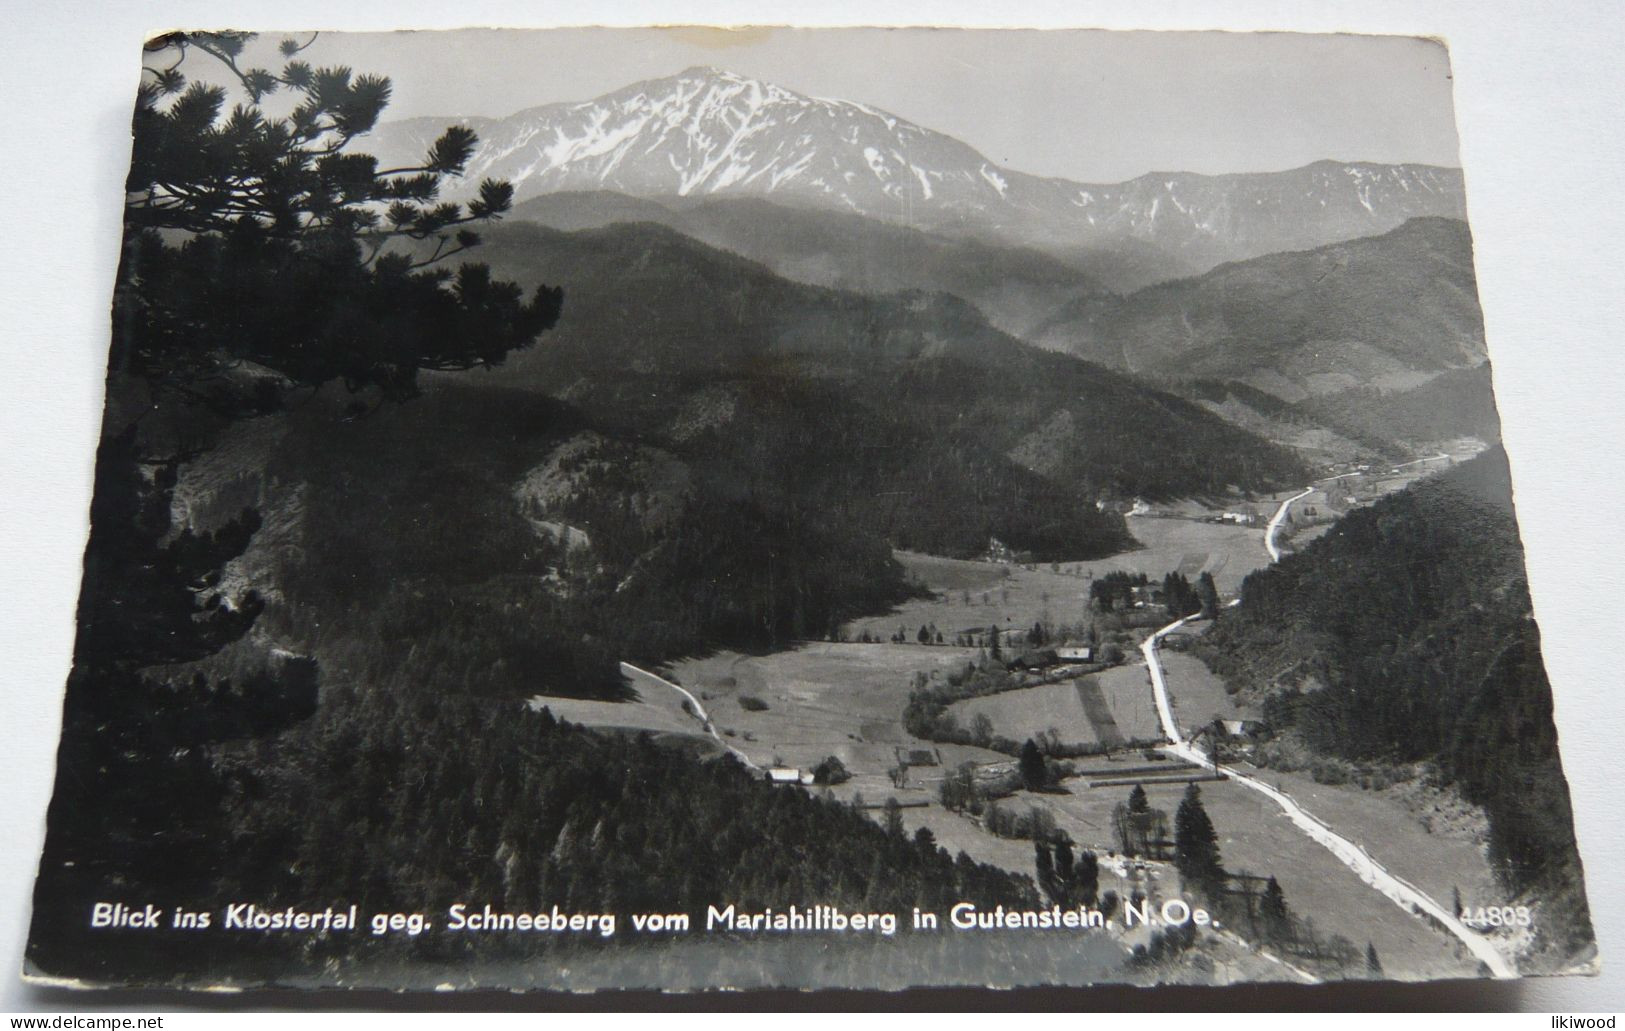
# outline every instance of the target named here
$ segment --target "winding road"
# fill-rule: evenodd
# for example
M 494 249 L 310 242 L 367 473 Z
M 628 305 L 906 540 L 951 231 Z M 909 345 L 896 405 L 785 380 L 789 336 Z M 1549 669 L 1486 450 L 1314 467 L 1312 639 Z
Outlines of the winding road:
M 733 755 L 749 769 L 762 769 L 742 751 L 730 743 L 718 732 L 699 699 L 683 687 L 654 673 L 622 661 L 619 670 L 631 680 L 643 679 L 665 687 L 680 694 L 686 701 L 691 709 L 691 715 L 701 723 L 705 732 L 727 751 Z
M 1284 522 L 1293 503 L 1305 497 L 1316 489 L 1315 484 L 1332 483 L 1343 478 L 1361 475 L 1360 473 L 1343 473 L 1317 480 L 1304 490 L 1282 502 L 1268 523 L 1264 539 L 1264 544 L 1272 562 L 1280 562 L 1282 554 L 1275 542 L 1276 536 Z M 1392 467 L 1394 472 L 1412 466 L 1434 461 L 1449 461 L 1450 455 L 1442 453 L 1436 455 L 1401 463 Z
M 1403 463 L 1391 467 L 1396 470 L 1432 461 L 1447 460 L 1451 457 L 1447 454 L 1442 452 L 1439 454 Z
M 1157 652 L 1163 638 L 1195 619 L 1187 616 L 1165 626 L 1148 637 L 1140 647 L 1150 673 L 1159 720 L 1168 742 L 1161 750 L 1197 766 L 1211 765 L 1233 782 L 1260 793 L 1278 804 L 1297 828 L 1327 849 L 1366 883 L 1415 916 L 1427 916 L 1461 941 L 1495 978 L 1516 978 L 1519 973 L 1488 939 L 1464 925 L 1456 916 L 1421 890 L 1386 870 L 1362 846 L 1340 835 L 1295 802 L 1288 794 L 1230 767 L 1214 764 L 1184 737 L 1172 713 L 1165 674 Z M 1307 491 L 1283 503 L 1269 527 L 1265 540 L 1273 560 L 1280 558 L 1273 544 L 1274 532 L 1291 502 L 1305 495 Z
M 1282 555 L 1275 542 L 1276 535 L 1287 517 L 1290 505 L 1311 493 L 1315 488 L 1311 486 L 1296 495 L 1283 501 L 1267 525 L 1264 540 L 1265 546 L 1273 563 L 1281 560 Z

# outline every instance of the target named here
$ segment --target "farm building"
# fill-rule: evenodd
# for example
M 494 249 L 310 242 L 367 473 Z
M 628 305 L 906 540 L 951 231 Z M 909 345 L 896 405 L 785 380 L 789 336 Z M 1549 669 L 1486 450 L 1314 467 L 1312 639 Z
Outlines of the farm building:
M 1130 599 L 1133 607 L 1137 609 L 1153 605 L 1162 604 L 1163 600 L 1161 585 L 1145 584 L 1132 587 L 1130 593 Z
M 1225 733 L 1233 738 L 1250 737 L 1267 730 L 1267 726 L 1263 721 L 1248 719 L 1224 719 L 1220 721 Z
M 1056 658 L 1063 662 L 1088 662 L 1092 660 L 1093 650 L 1091 645 L 1082 642 L 1068 641 L 1055 647 Z
M 775 784 L 800 784 L 804 782 L 802 770 L 792 767 L 775 766 L 770 768 L 766 771 L 766 779 Z M 811 775 L 807 774 L 807 782 L 810 782 Z

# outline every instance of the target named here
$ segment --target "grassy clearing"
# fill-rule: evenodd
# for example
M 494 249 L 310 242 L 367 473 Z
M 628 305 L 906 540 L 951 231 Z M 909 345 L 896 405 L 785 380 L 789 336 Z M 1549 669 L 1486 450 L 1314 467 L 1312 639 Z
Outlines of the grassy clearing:
M 934 805 L 929 807 L 903 810 L 902 815 L 907 833 L 912 836 L 919 827 L 929 827 L 939 845 L 955 855 L 963 851 L 975 860 L 988 863 L 1018 874 L 1036 877 L 1035 849 L 1032 841 L 999 838 L 987 833 L 969 817 L 954 813 Z
M 895 553 L 910 575 L 936 592 L 932 597 L 909 600 L 885 615 L 856 620 L 844 627 L 849 637 L 856 639 L 863 631 L 880 640 L 888 640 L 901 628 L 907 641 L 914 642 L 919 627 L 934 625 L 951 645 L 959 632 L 983 633 L 991 626 L 1022 631 L 1041 621 L 1050 624 L 1080 624 L 1086 621 L 1089 581 L 1081 574 L 1053 572 L 1047 564 L 1030 570 L 1020 566 L 928 557 L 901 552 Z
M 531 698 L 527 704 L 536 709 L 547 707 L 556 718 L 588 726 L 609 729 L 644 730 L 653 732 L 706 737 L 699 722 L 645 687 L 640 689 L 643 697 L 637 701 L 618 703 L 540 695 Z M 665 694 L 676 695 L 666 689 Z
M 1034 567 L 942 558 L 903 551 L 894 553 L 909 577 L 936 592 L 932 597 L 909 600 L 885 615 L 854 620 L 844 628 L 852 639 L 866 632 L 878 640 L 888 640 L 901 629 L 911 643 L 921 626 L 935 626 L 950 645 L 958 632 L 983 633 L 990 626 L 1022 631 L 1036 623 L 1079 626 L 1088 622 L 1089 589 L 1094 577 L 1118 570 L 1142 574 L 1159 581 L 1167 572 L 1178 571 L 1194 581 L 1202 572 L 1211 572 L 1221 593 L 1233 596 L 1245 575 L 1267 563 L 1261 528 L 1209 523 L 1183 518 L 1134 518 L 1129 527 L 1143 547 L 1096 561 L 1041 564 Z
M 1400 786 L 1382 790 L 1365 790 L 1356 785 L 1325 785 L 1316 783 L 1306 771 L 1287 773 L 1271 769 L 1258 770 L 1242 763 L 1238 768 L 1287 792 L 1307 810 L 1361 844 L 1391 872 L 1418 887 L 1449 909 L 1453 890 L 1459 888 L 1464 904 L 1473 907 L 1506 904 L 1480 844 L 1471 831 L 1442 818 L 1423 823 L 1431 811 L 1418 811 Z
M 925 583 L 936 591 L 959 590 L 980 591 L 995 587 L 1006 577 L 1005 567 L 998 564 L 940 557 L 926 554 L 899 550 L 893 555 L 904 567 L 909 578 Z
M 1294 912 L 1312 918 L 1321 937 L 1340 934 L 1360 946 L 1373 943 L 1391 976 L 1406 978 L 1473 976 L 1477 964 L 1469 957 L 1458 956 L 1455 941 L 1407 913 L 1361 881 L 1337 859 L 1290 824 L 1277 805 L 1257 793 L 1235 784 L 1205 783 L 1201 785 L 1203 802 L 1218 832 L 1224 864 L 1230 871 L 1277 877 Z M 1116 804 L 1126 800 L 1129 788 L 1087 788 L 1073 781 L 1071 795 L 1018 795 L 1011 803 L 1046 806 L 1055 814 L 1058 825 L 1100 853 L 1116 848 L 1110 816 Z M 1171 821 L 1185 790 L 1182 785 L 1145 785 L 1152 806 L 1166 811 Z M 1171 883 L 1163 890 L 1178 892 Z
M 966 649 L 882 644 L 840 644 L 819 642 L 760 657 L 727 652 L 673 663 L 672 676 L 702 699 L 719 732 L 754 761 L 765 765 L 776 760 L 808 769 L 830 754 L 838 757 L 856 777 L 839 795 L 860 789 L 868 800 L 878 801 L 895 792 L 885 772 L 896 764 L 896 748 L 940 749 L 946 767 L 965 761 L 1007 761 L 1006 755 L 968 746 L 936 745 L 907 735 L 900 722 L 916 670 L 941 676 L 975 655 Z M 940 780 L 941 768 L 912 770 L 916 783 Z M 769 706 L 763 711 L 750 711 L 737 704 L 740 696 L 759 698 Z
M 968 726 L 977 715 L 984 714 L 992 721 L 995 734 L 1019 741 L 1053 731 L 1063 743 L 1120 745 L 1127 741 L 1153 740 L 1161 736 L 1150 690 L 1143 682 L 1143 672 L 1130 667 L 1120 667 L 1076 680 L 1023 689 L 955 702 L 949 709 L 962 726 Z
M 1328 851 L 1292 826 L 1275 802 L 1239 785 L 1203 785 L 1204 803 L 1219 832 L 1226 868 L 1276 876 L 1295 912 L 1312 918 L 1320 935 L 1341 934 L 1357 944 L 1373 943 L 1391 976 L 1414 979 L 1472 975 L 1478 964 L 1455 940 L 1412 916 L 1361 881 Z
M 1203 572 L 1211 573 L 1221 594 L 1234 595 L 1247 574 L 1267 564 L 1268 556 L 1263 546 L 1261 526 L 1250 527 L 1208 523 L 1187 519 L 1138 517 L 1129 521 L 1130 530 L 1145 547 L 1095 562 L 1086 567 L 1098 575 L 1119 569 L 1132 573 L 1144 573 L 1156 581 L 1169 571 L 1177 571 L 1193 581 Z
M 1229 719 L 1256 718 L 1261 714 L 1255 706 L 1237 703 L 1238 697 L 1225 692 L 1223 680 L 1195 657 L 1165 647 L 1158 652 L 1167 678 L 1169 698 L 1175 719 L 1183 733 L 1188 736 L 1217 717 Z M 1148 695 L 1151 690 L 1144 666 L 1137 667 Z
M 634 671 L 627 676 L 637 696 L 629 702 L 610 702 L 543 695 L 534 696 L 526 703 L 533 709 L 548 708 L 557 718 L 586 726 L 608 730 L 647 731 L 660 735 L 673 735 L 704 745 L 707 752 L 720 751 L 720 747 L 705 731 L 702 723 L 686 706 L 686 700 L 678 693 L 653 678 Z

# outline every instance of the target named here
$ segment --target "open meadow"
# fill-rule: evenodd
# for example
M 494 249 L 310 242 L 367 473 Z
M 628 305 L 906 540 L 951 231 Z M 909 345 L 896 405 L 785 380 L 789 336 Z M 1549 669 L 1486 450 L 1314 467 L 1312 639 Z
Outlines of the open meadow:
M 893 553 L 911 579 L 932 591 L 930 596 L 908 600 L 884 615 L 854 619 L 843 628 L 849 639 L 867 635 L 886 642 L 901 630 L 906 641 L 914 642 L 921 627 L 934 627 L 950 645 L 960 633 L 981 635 L 992 625 L 1008 631 L 1024 630 L 1039 622 L 1054 626 L 1081 626 L 1087 622 L 1090 587 L 1094 578 L 1116 571 L 1145 575 L 1156 582 L 1169 572 L 1178 572 L 1193 581 L 1203 572 L 1211 573 L 1222 596 L 1233 597 L 1246 575 L 1269 561 L 1262 542 L 1262 527 L 1204 522 L 1193 518 L 1135 517 L 1128 526 L 1142 546 L 1101 559 L 1028 565 L 944 558 L 903 551 Z
M 1172 569 L 1192 578 L 1207 570 L 1226 594 L 1267 561 L 1259 529 L 1170 518 L 1136 518 L 1131 525 L 1147 547 L 1093 563 L 1030 567 L 898 553 L 911 577 L 933 589 L 933 597 L 911 600 L 889 615 L 854 622 L 846 630 L 885 639 L 902 629 L 909 643 L 809 643 L 765 656 L 728 651 L 674 662 L 667 674 L 701 700 L 719 735 L 758 766 L 787 765 L 806 771 L 833 755 L 852 776 L 832 790 L 836 797 L 873 806 L 895 797 L 908 833 L 928 827 L 940 846 L 1024 875 L 1036 872 L 1031 841 L 996 838 L 969 817 L 943 810 L 936 793 L 944 772 L 962 763 L 1008 763 L 1010 757 L 986 749 L 922 741 L 905 732 L 900 716 L 918 677 L 937 682 L 976 656 L 976 649 L 914 643 L 918 626 L 934 626 L 946 639 L 996 623 L 1011 629 L 1084 618 L 1090 576 L 1118 569 L 1158 578 Z M 1312 919 L 1322 939 L 1341 934 L 1361 950 L 1370 942 L 1388 967 L 1410 977 L 1469 976 L 1476 966 L 1451 940 L 1364 884 L 1335 857 L 1292 826 L 1273 803 L 1235 784 L 1207 781 L 1201 788 L 1228 870 L 1278 878 L 1295 913 Z M 1432 831 L 1412 795 L 1315 784 L 1307 775 L 1263 772 L 1319 816 L 1362 841 L 1392 870 L 1444 900 L 1459 886 L 1465 899 L 1493 899 L 1493 880 L 1472 829 L 1441 819 Z M 1146 669 L 1136 661 L 1084 677 L 964 700 L 949 707 L 962 727 L 984 714 L 997 734 L 1019 740 L 1051 733 L 1065 744 L 1122 744 L 1161 737 Z M 1102 857 L 1101 889 L 1161 897 L 1181 890 L 1171 866 L 1153 863 L 1145 874 L 1114 861 L 1113 809 L 1129 794 L 1127 786 L 1095 787 L 1077 776 L 1058 794 L 1021 792 L 999 804 L 1021 810 L 1031 805 L 1050 811 L 1060 828 Z M 704 734 L 675 691 L 637 683 L 639 701 L 623 704 L 546 699 L 562 718 L 601 726 L 640 727 L 663 733 Z M 1176 645 L 1162 651 L 1174 715 L 1186 735 L 1214 719 L 1258 716 L 1225 692 L 1222 680 Z M 1124 779 L 1144 778 L 1153 805 L 1173 815 L 1184 789 L 1176 769 L 1161 770 L 1119 751 L 1118 758 L 1085 761 L 1098 775 L 1122 763 Z M 913 749 L 929 753 L 934 762 L 909 768 L 899 784 L 891 773 Z
M 1224 690 L 1224 681 L 1197 658 L 1170 648 L 1163 648 L 1159 654 L 1167 679 L 1169 698 L 1174 717 L 1182 733 L 1187 737 L 1216 718 L 1231 719 L 1254 719 L 1262 715 L 1257 706 L 1238 703 L 1239 695 L 1231 695 Z M 1140 675 L 1140 683 L 1149 699 L 1151 692 L 1148 674 L 1141 663 L 1132 668 Z
M 1116 570 L 1145 574 L 1153 580 L 1160 580 L 1167 572 L 1178 572 L 1194 582 L 1203 571 L 1211 574 L 1221 595 L 1232 598 L 1247 574 L 1267 564 L 1268 558 L 1262 542 L 1263 525 L 1247 526 L 1179 518 L 1135 517 L 1128 521 L 1130 531 L 1144 547 L 1082 565 L 1086 574 L 1099 575 Z
M 901 719 L 917 671 L 940 676 L 974 658 L 974 651 L 958 648 L 884 644 L 846 644 L 814 642 L 786 651 L 757 656 L 728 651 L 671 664 L 671 677 L 701 698 L 719 733 L 759 765 L 783 764 L 809 769 L 827 757 L 836 756 L 855 776 L 837 795 L 860 791 L 873 802 L 898 793 L 885 773 L 898 763 L 898 750 L 922 749 L 941 754 L 942 766 L 911 770 L 917 785 L 940 779 L 942 770 L 966 761 L 987 762 L 1007 761 L 1010 757 L 978 747 L 932 743 L 915 738 L 903 729 Z
M 1368 942 L 1374 945 L 1385 966 L 1408 978 L 1472 976 L 1477 962 L 1458 953 L 1455 941 L 1402 909 L 1368 886 L 1324 848 L 1293 827 L 1274 802 L 1242 786 L 1217 782 L 1201 783 L 1201 798 L 1218 834 L 1223 865 L 1231 872 L 1276 877 L 1294 914 L 1312 919 L 1320 938 L 1343 935 L 1362 950 Z M 1129 796 L 1129 787 L 1088 787 L 1070 780 L 1071 795 L 1020 793 L 1008 804 L 1048 808 L 1059 826 L 1084 845 L 1103 854 L 1118 847 L 1112 828 L 1112 810 Z M 1185 789 L 1184 784 L 1145 784 L 1151 806 L 1167 812 L 1171 824 Z
M 1483 839 L 1488 835 L 1481 811 L 1466 805 L 1452 793 L 1425 790 L 1415 783 L 1396 784 L 1384 789 L 1365 789 L 1356 784 L 1331 785 L 1316 783 L 1307 771 L 1286 772 L 1237 763 L 1237 769 L 1285 791 L 1306 810 L 1364 846 L 1384 867 L 1448 906 L 1458 890 L 1466 907 L 1499 905 L 1505 901 L 1488 861 Z
M 637 697 L 625 703 L 544 695 L 534 696 L 526 702 L 531 709 L 539 710 L 545 707 L 558 719 L 607 730 L 647 731 L 660 735 L 676 735 L 714 746 L 714 740 L 705 733 L 702 721 L 684 707 L 684 700 L 681 695 L 650 677 L 634 674 L 628 678 Z
M 1030 568 L 1021 565 L 941 558 L 906 552 L 894 552 L 910 579 L 927 587 L 933 595 L 908 600 L 885 615 L 860 618 L 843 628 L 848 637 L 855 640 L 863 634 L 887 642 L 901 629 L 907 642 L 915 642 L 920 626 L 935 627 L 950 645 L 960 633 L 982 635 L 993 625 L 1004 631 L 1027 630 L 1037 621 L 1052 625 L 1082 625 L 1086 620 L 1090 581 L 1080 573 L 1056 572 L 1049 564 Z
M 980 714 L 990 718 L 994 734 L 1018 740 L 1050 735 L 1067 745 L 1101 745 L 1115 748 L 1130 743 L 1160 740 L 1161 734 L 1151 691 L 1144 681 L 1144 670 L 1136 667 L 1118 667 L 1072 680 L 962 700 L 951 705 L 948 710 L 964 728 Z

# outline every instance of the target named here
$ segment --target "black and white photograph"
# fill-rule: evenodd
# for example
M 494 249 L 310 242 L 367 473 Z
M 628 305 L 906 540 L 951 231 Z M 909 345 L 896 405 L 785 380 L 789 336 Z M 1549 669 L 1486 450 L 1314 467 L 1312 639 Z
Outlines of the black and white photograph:
M 58 987 L 663 991 L 1452 981 L 1596 973 L 1600 963 L 1512 490 L 1479 293 L 1447 44 L 1413 36 L 1270 32 L 688 27 L 387 32 L 175 30 L 140 48 L 89 523 L 56 768 L 24 962 L 29 982 Z

